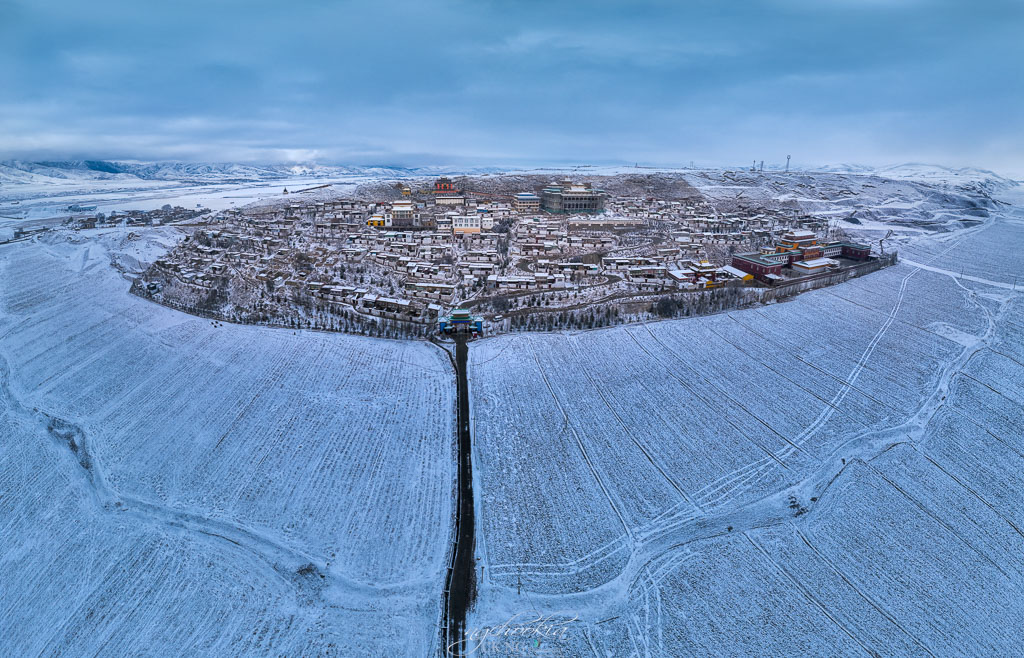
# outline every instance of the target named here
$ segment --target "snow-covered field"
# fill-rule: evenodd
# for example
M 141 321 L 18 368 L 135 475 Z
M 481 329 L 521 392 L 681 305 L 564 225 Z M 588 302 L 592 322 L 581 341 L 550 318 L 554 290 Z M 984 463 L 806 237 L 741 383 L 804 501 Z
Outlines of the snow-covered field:
M 485 641 L 479 656 L 546 649 L 550 655 L 1018 655 L 1024 595 L 1024 301 L 1014 281 L 1024 262 L 1024 194 L 1003 188 L 1004 205 L 963 222 L 964 194 L 903 180 L 882 185 L 865 175 L 856 182 L 877 226 L 886 226 L 885 206 L 921 213 L 927 227 L 897 226 L 902 264 L 779 304 L 719 315 L 576 333 L 506 335 L 472 343 L 469 351 L 478 592 L 467 626 L 472 630 L 528 627 L 538 615 L 566 631 L 553 637 Z M 437 651 L 453 509 L 455 380 L 447 355 L 431 344 L 215 324 L 131 297 L 121 273 L 155 258 L 177 240 L 174 228 L 50 233 L 0 248 L 0 655 L 428 655 Z M 819 191 L 793 185 L 778 192 L 828 211 Z M 704 193 L 734 194 L 719 180 L 705 182 Z M 822 189 L 853 185 L 828 173 Z M 948 213 L 940 213 L 943 194 L 956 197 Z M 878 235 L 866 219 L 863 236 Z
M 1017 655 L 1024 614 L 1024 336 L 1024 297 L 1012 289 L 1010 274 L 1022 266 L 1019 209 L 1011 206 L 978 227 L 915 241 L 922 267 L 905 264 L 782 304 L 708 317 L 569 334 L 501 336 L 470 350 L 481 583 L 469 628 L 498 628 L 511 617 L 529 627 L 530 615 L 573 620 L 552 644 L 570 655 Z M 959 279 L 951 263 L 968 263 L 979 280 Z M 499 656 L 509 645 L 495 643 L 490 652 Z
M 402 655 L 419 653 L 436 643 L 452 512 L 454 392 L 449 358 L 432 345 L 223 325 L 167 310 L 126 294 L 128 283 L 109 267 L 109 252 L 118 246 L 109 234 L 96 240 L 37 242 L 0 247 L 0 579 L 0 651 L 3 655 L 225 653 Z

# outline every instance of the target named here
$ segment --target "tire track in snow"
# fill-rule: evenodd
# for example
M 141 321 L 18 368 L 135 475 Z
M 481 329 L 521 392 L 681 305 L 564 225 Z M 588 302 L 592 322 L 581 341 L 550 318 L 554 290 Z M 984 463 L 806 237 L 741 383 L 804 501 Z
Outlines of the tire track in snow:
M 807 360 L 796 353 L 789 353 L 793 358 L 812 369 L 842 385 L 849 383 L 844 379 L 824 369 L 812 362 Z M 777 348 L 782 349 L 786 347 L 774 339 L 746 324 L 738 319 L 732 314 L 726 315 L 737 324 L 756 336 L 767 344 L 775 346 Z M 852 388 L 857 392 L 877 405 L 886 407 L 895 411 L 897 410 L 883 400 L 879 400 L 864 390 L 851 384 Z M 753 313 L 760 313 L 756 309 Z M 823 399 L 823 402 L 828 402 Z
M 785 372 L 762 360 L 744 348 L 739 344 L 731 340 L 720 333 L 712 327 L 708 327 L 709 330 L 725 343 L 731 346 L 753 362 L 771 371 L 792 385 L 793 389 L 798 389 L 829 407 L 830 403 L 822 397 L 814 390 L 806 387 L 789 377 Z M 863 423 L 859 424 L 864 427 Z
M 29 409 L 14 397 L 10 384 L 11 369 L 6 357 L 0 353 L 0 399 L 5 400 L 10 411 L 38 427 L 50 437 L 60 450 L 73 459 L 86 495 L 102 513 L 130 517 L 144 524 L 183 530 L 211 539 L 225 542 L 254 555 L 298 589 L 319 593 L 328 586 L 341 588 L 364 604 L 369 603 L 383 592 L 397 592 L 419 587 L 429 580 L 412 580 L 385 586 L 372 585 L 358 581 L 332 569 L 325 559 L 285 545 L 243 525 L 209 518 L 199 514 L 175 509 L 117 493 L 106 482 L 100 466 L 91 451 L 86 433 L 76 424 L 38 409 Z
M 829 402 L 827 406 L 816 419 L 795 438 L 794 442 L 799 445 L 805 442 L 836 413 L 838 406 L 847 396 L 880 342 L 893 323 L 903 303 L 908 282 L 919 270 L 913 270 L 902 279 L 897 299 L 885 321 L 876 333 L 847 377 L 845 382 Z
M 748 532 L 743 532 L 743 536 L 760 554 L 768 563 L 771 567 L 791 583 L 800 594 L 817 608 L 821 614 L 861 647 L 870 657 L 879 655 L 868 646 L 839 620 L 819 598 L 815 596 L 809 588 L 787 569 L 776 561 L 765 549 L 752 538 Z
M 901 259 L 901 262 L 909 266 L 935 273 L 943 274 L 955 278 L 1013 291 L 1018 290 L 1013 284 L 995 281 L 975 276 L 962 274 L 922 263 L 911 260 Z
M 901 625 L 891 613 L 865 593 L 855 582 L 819 551 L 792 521 L 792 514 L 783 502 L 786 494 L 817 497 L 819 506 L 825 495 L 844 472 L 848 464 L 864 461 L 894 445 L 906 443 L 911 434 L 922 434 L 927 423 L 944 402 L 950 381 L 964 362 L 979 350 L 968 347 L 959 357 L 948 364 L 935 390 L 905 423 L 864 432 L 844 442 L 807 477 L 785 490 L 771 494 L 735 509 L 659 525 L 651 536 L 644 536 L 619 575 L 612 580 L 583 592 L 568 594 L 534 594 L 531 600 L 543 610 L 553 612 L 568 609 L 587 611 L 596 617 L 606 616 L 623 605 L 632 586 L 645 576 L 645 567 L 679 555 L 679 550 L 694 543 L 723 537 L 732 529 L 744 531 L 790 523 L 801 539 L 816 556 L 874 609 L 929 655 L 934 656 L 930 648 Z M 913 270 L 901 281 L 899 297 L 882 327 L 886 330 L 896 321 L 909 279 L 919 270 Z M 859 360 L 854 372 L 858 375 L 885 333 L 880 329 Z M 823 373 L 840 383 L 842 391 L 856 390 L 867 398 L 884 405 L 859 389 L 854 381 Z M 738 469 L 740 479 L 757 475 L 754 471 L 763 461 Z M 994 326 L 990 318 L 989 331 L 978 343 L 986 341 Z M 801 359 L 811 367 L 820 370 L 817 366 Z M 956 241 L 945 252 L 956 246 Z
M 686 493 L 678 482 L 670 476 L 660 464 L 656 462 L 646 447 L 640 441 L 635 438 L 629 428 L 618 413 L 613 408 L 587 367 L 581 368 L 593 388 L 597 393 L 608 410 L 613 415 L 623 431 L 661 475 L 677 492 L 681 498 L 691 505 L 699 512 L 703 512 L 700 506 Z M 573 342 L 570 338 L 570 350 L 573 355 L 580 355 Z M 583 359 L 579 359 L 579 363 L 583 363 Z
M 558 409 L 564 418 L 564 426 L 570 430 L 586 462 L 621 524 L 626 534 L 632 543 L 634 537 L 622 514 L 616 505 L 609 491 L 602 480 L 596 468 L 592 462 L 578 434 L 572 425 L 566 412 L 556 394 L 541 363 L 534 347 L 533 341 L 529 341 L 530 349 L 543 380 Z
M 745 531 L 790 522 L 793 514 L 786 506 L 786 495 L 795 495 L 804 500 L 817 497 L 820 506 L 826 493 L 851 464 L 864 461 L 910 438 L 912 434 L 922 434 L 926 424 L 946 400 L 949 382 L 964 364 L 978 352 L 994 331 L 995 320 L 990 317 L 990 328 L 975 347 L 967 347 L 958 358 L 949 364 L 934 391 L 913 416 L 902 424 L 862 433 L 838 446 L 828 458 L 820 462 L 816 470 L 794 485 L 737 508 L 672 522 L 649 524 L 626 565 L 617 577 L 595 588 L 574 594 L 534 595 L 534 600 L 545 610 L 552 612 L 568 609 L 593 610 L 596 616 L 622 605 L 630 586 L 641 574 L 645 566 L 692 544 L 725 536 L 732 530 Z M 905 632 L 892 616 L 861 591 L 843 573 L 832 567 L 856 589 L 859 595 L 884 614 Z M 931 651 L 916 638 L 906 633 L 932 656 Z
M 819 551 L 799 528 L 794 525 L 793 529 L 798 537 L 826 567 L 838 576 L 866 602 L 903 633 L 930 656 L 935 658 L 935 654 L 931 650 L 923 641 L 911 633 L 896 619 L 894 615 L 864 592 L 853 579 L 846 574 L 827 557 Z
M 899 493 L 912 505 L 952 535 L 964 545 L 993 567 L 1020 590 L 1020 587 L 1000 565 L 986 553 L 971 542 L 941 517 L 930 509 L 922 502 L 873 465 L 868 460 L 863 463 L 878 477 Z
M 625 333 L 654 361 L 661 364 L 668 374 L 679 383 L 696 398 L 700 400 L 710 409 L 715 408 L 704 396 L 690 388 L 679 376 L 660 359 L 647 349 L 628 329 Z M 783 468 L 788 470 L 788 466 L 773 452 L 750 437 L 730 419 L 726 417 L 725 419 L 740 435 Z M 653 334 L 645 323 L 643 326 L 654 339 L 685 367 L 713 388 L 717 388 L 708 380 L 688 366 L 684 361 Z
M 722 396 L 778 437 L 794 449 L 809 457 L 802 449 L 781 432 L 777 430 L 768 422 L 753 412 L 746 406 L 732 396 L 715 382 L 695 369 L 689 367 L 683 359 L 651 330 L 647 323 L 642 323 L 643 327 L 654 340 L 678 361 L 703 380 L 709 386 L 717 390 Z M 788 467 L 780 458 L 779 464 L 788 469 Z M 769 456 L 775 457 L 774 453 L 769 452 Z

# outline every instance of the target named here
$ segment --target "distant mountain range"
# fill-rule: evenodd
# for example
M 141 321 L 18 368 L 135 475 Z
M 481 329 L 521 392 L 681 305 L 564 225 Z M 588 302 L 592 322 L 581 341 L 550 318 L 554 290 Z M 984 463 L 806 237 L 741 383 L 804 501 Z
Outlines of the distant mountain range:
M 260 182 L 301 178 L 321 178 L 326 179 L 359 176 L 390 178 L 443 175 L 496 173 L 513 169 L 493 167 L 462 167 L 438 166 L 416 167 L 323 165 L 317 164 L 261 164 L 116 161 L 98 160 L 31 161 L 8 160 L 0 162 L 0 185 L 39 184 L 55 183 L 64 185 L 94 181 L 130 181 L 177 182 L 196 184 Z M 812 168 L 814 172 L 878 176 L 890 178 L 957 183 L 984 182 L 1013 186 L 1013 181 L 988 170 L 975 168 L 955 168 L 915 163 L 882 167 L 874 167 L 852 164 L 840 164 Z M 611 167 L 606 173 L 621 173 L 626 167 Z
M 349 176 L 365 176 L 398 177 L 435 175 L 454 172 L 449 168 L 435 166 L 412 168 L 385 166 L 353 166 L 278 164 L 257 165 L 225 163 L 149 162 L 93 160 L 71 160 L 67 161 L 0 161 L 0 184 L 59 183 L 107 180 L 126 180 L 167 181 L 197 183 L 224 183 L 281 180 L 292 178 L 333 178 Z M 474 173 L 498 171 L 494 168 L 473 168 Z

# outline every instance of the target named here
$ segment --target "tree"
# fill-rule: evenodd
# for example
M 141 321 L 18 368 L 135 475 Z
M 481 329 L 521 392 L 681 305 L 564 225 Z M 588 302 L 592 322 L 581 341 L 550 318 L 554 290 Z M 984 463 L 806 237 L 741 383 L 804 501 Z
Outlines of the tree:
M 662 296 L 654 305 L 652 310 L 659 316 L 663 318 L 670 318 L 675 316 L 679 307 L 679 304 L 677 300 L 671 296 Z

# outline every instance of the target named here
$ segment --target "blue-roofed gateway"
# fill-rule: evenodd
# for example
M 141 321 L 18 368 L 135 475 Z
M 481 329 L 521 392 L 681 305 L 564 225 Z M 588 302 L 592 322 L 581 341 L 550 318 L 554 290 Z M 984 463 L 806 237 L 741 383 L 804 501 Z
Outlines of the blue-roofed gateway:
M 483 321 L 482 317 L 471 315 L 470 311 L 466 309 L 455 309 L 448 316 L 439 318 L 439 329 L 440 333 L 456 333 L 469 332 L 482 333 Z

